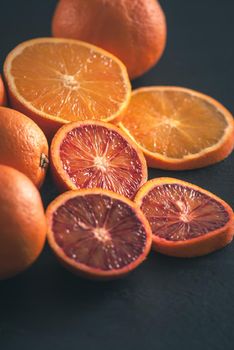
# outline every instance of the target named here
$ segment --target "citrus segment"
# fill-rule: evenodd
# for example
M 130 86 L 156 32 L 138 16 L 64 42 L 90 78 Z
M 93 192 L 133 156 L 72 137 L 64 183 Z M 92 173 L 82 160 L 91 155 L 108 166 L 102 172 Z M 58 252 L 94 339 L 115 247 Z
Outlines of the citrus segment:
M 90 190 L 70 191 L 58 197 L 55 201 L 51 203 L 47 210 L 48 227 L 49 227 L 48 235 L 49 243 L 61 262 L 72 271 L 90 278 L 110 278 L 119 277 L 129 272 L 141 263 L 149 252 L 151 244 L 151 232 L 147 221 L 135 204 L 123 197 L 108 191 L 99 190 Z
M 55 128 L 67 122 L 90 119 L 110 121 L 120 117 L 130 97 L 131 87 L 125 66 L 117 58 L 105 51 L 89 44 L 75 40 L 48 38 L 41 38 L 27 41 L 22 43 L 12 50 L 6 59 L 4 66 L 4 72 L 10 94 L 11 104 L 22 110 L 27 109 L 31 117 L 33 117 L 46 128 L 53 122 Z
M 130 198 L 133 198 L 141 185 L 147 181 L 147 169 L 146 162 L 142 153 L 126 135 L 119 129 L 113 125 L 101 122 L 80 122 L 76 123 L 71 123 L 61 128 L 54 137 L 51 147 L 51 154 L 52 170 L 56 181 L 61 189 L 99 188 L 108 189 Z
M 180 256 L 196 256 L 206 254 L 222 247 L 229 243 L 232 239 L 233 232 L 232 228 L 233 222 L 233 211 L 225 202 L 212 194 L 194 185 L 176 179 L 164 178 L 152 180 L 145 184 L 140 190 L 136 197 L 136 201 L 142 210 L 149 222 L 153 233 L 153 245 L 155 249 L 169 255 Z
M 229 112 L 220 104 L 211 98 L 200 93 L 187 89 L 175 87 L 151 87 L 139 89 L 134 91 L 129 105 L 125 113 L 121 126 L 137 143 L 143 150 L 150 166 L 162 168 L 179 170 L 199 167 L 211 164 L 221 160 L 227 156 L 232 150 L 234 146 L 234 127 L 233 118 Z

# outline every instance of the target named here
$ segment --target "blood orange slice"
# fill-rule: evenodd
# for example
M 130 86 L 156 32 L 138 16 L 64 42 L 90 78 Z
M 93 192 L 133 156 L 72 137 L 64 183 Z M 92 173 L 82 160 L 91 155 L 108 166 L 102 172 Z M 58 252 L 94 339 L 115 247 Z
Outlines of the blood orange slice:
M 233 240 L 233 212 L 230 206 L 222 200 L 213 194 L 199 187 L 186 182 L 171 178 L 159 178 L 147 182 L 140 190 L 136 196 L 135 201 L 142 210 L 149 222 L 153 233 L 153 248 L 157 251 L 169 255 L 179 257 L 193 257 L 207 254 L 217 250 L 225 246 Z
M 141 210 L 137 208 L 136 204 L 132 202 L 124 197 L 109 191 L 98 189 L 88 190 L 69 191 L 61 195 L 50 204 L 46 212 L 48 225 L 48 240 L 52 249 L 62 264 L 74 273 L 90 278 L 97 279 L 109 279 L 121 277 L 136 268 L 145 258 L 150 250 L 152 238 L 151 230 L 149 225 Z
M 124 117 L 119 126 L 135 141 L 145 154 L 149 166 L 159 168 L 171 170 L 180 170 L 197 168 L 213 164 L 224 159 L 232 152 L 234 145 L 234 124 L 233 117 L 227 109 L 214 99 L 201 93 L 192 90 L 179 87 L 156 87 L 141 88 L 133 91 L 131 100 L 125 112 Z
M 90 121 L 86 122 L 71 123 L 62 127 L 56 134 L 52 142 L 51 149 L 51 157 L 52 171 L 56 182 L 61 190 L 88 188 L 101 188 L 111 190 L 130 198 L 134 197 L 140 186 L 147 181 L 147 165 L 143 154 L 133 141 L 119 129 L 111 124 L 100 122 L 95 122 Z
M 8 89 L 11 105 L 36 121 L 46 134 L 51 137 L 60 126 L 68 122 L 91 119 L 96 120 L 113 121 L 120 118 L 130 99 L 131 87 L 126 68 L 120 60 L 106 51 L 87 43 L 69 39 L 47 38 L 37 38 L 20 44 L 9 53 L 4 64 L 4 74 Z

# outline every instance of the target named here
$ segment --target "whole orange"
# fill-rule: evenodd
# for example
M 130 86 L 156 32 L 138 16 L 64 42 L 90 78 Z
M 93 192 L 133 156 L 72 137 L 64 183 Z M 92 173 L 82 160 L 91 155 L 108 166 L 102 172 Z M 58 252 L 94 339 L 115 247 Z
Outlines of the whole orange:
M 6 103 L 6 94 L 4 85 L 0 74 L 0 106 L 3 105 L 7 104 Z
M 44 180 L 48 164 L 48 144 L 45 136 L 41 129 L 29 118 L 17 111 L 6 107 L 0 107 L 0 164 L 8 165 L 20 171 L 29 177 L 37 187 L 40 187 Z
M 159 61 L 164 50 L 166 41 L 166 22 L 164 13 L 158 1 L 154 0 L 64 0 L 60 0 L 57 6 L 52 23 L 52 32 L 54 36 L 78 39 L 92 43 L 109 51 L 121 59 L 127 68 L 130 78 L 134 78 L 141 75 Z
M 45 243 L 46 231 L 46 223 L 43 206 L 39 192 L 28 177 L 16 170 L 10 167 L 0 165 L 0 279 L 9 278 L 23 271 L 31 265 L 37 258 L 41 252 Z

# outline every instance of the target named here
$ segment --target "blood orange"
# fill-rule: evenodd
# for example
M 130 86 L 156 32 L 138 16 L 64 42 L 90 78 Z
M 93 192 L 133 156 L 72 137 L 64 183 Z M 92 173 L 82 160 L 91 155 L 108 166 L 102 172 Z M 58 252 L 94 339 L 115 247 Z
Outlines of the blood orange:
M 86 190 L 70 191 L 61 195 L 50 204 L 47 210 L 48 234 L 48 240 L 52 249 L 62 264 L 74 273 L 90 278 L 97 279 L 109 279 L 121 277 L 136 268 L 145 258 L 150 250 L 152 238 L 151 230 L 149 225 L 141 210 L 137 208 L 136 204 L 132 202 L 124 197 L 109 191 L 98 189 Z
M 167 178 L 159 178 L 147 182 L 140 190 L 136 196 L 135 201 L 142 210 L 149 222 L 152 229 L 153 237 L 153 248 L 158 251 L 167 255 L 182 257 L 191 257 L 203 255 L 210 253 L 225 246 L 233 240 L 233 212 L 230 206 L 218 197 L 207 191 L 199 187 L 177 179 Z
M 52 171 L 55 179 L 58 185 L 61 190 L 88 188 L 101 188 L 111 190 L 130 198 L 134 197 L 140 186 L 147 181 L 147 167 L 145 159 L 142 152 L 138 148 L 132 140 L 116 127 L 110 124 L 94 121 L 84 122 L 71 123 L 61 128 L 54 137 L 51 147 L 51 155 Z

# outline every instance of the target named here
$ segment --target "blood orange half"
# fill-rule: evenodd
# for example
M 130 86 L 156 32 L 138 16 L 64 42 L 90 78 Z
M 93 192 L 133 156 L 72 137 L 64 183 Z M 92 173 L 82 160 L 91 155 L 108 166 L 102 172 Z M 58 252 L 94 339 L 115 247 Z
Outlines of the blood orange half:
M 213 194 L 199 187 L 186 182 L 171 178 L 159 178 L 147 182 L 140 190 L 136 196 L 135 201 L 142 210 L 149 222 L 153 233 L 153 249 L 164 254 L 179 257 L 193 257 L 207 254 L 217 250 L 225 246 L 233 240 L 233 212 L 231 207 L 222 200 Z
M 61 128 L 56 134 L 52 142 L 51 149 L 51 157 L 52 171 L 56 182 L 61 190 L 89 188 L 101 188 L 111 190 L 130 198 L 133 198 L 138 190 L 147 180 L 147 165 L 142 151 L 136 146 L 134 142 L 119 129 L 111 124 L 94 121 L 71 123 Z
M 109 279 L 121 277 L 136 268 L 145 258 L 150 250 L 152 238 L 151 230 L 149 225 L 141 210 L 137 208 L 136 204 L 132 202 L 124 197 L 109 191 L 98 189 L 86 190 L 69 191 L 61 195 L 50 204 L 46 212 L 48 225 L 48 238 L 49 244 L 61 263 L 70 270 L 79 275 L 94 279 Z

